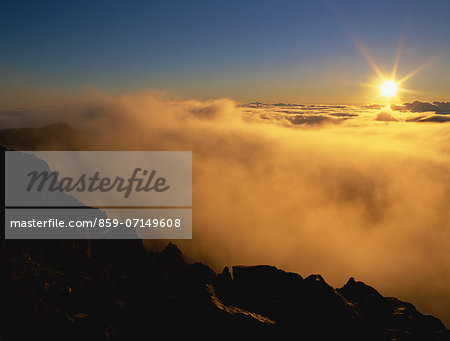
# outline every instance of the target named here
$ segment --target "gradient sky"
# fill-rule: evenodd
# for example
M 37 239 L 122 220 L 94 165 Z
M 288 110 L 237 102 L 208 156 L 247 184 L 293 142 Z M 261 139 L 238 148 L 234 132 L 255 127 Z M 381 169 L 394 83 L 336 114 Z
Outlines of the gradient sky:
M 378 91 L 360 84 L 374 82 L 375 73 L 354 44 L 361 40 L 379 67 L 388 74 L 392 70 L 399 41 L 403 40 L 403 51 L 399 65 L 399 77 L 405 75 L 433 58 L 427 67 L 406 82 L 404 86 L 417 92 L 401 94 L 401 100 L 450 100 L 450 19 L 450 1 L 379 0 L 375 1 L 251 1 L 217 0 L 165 1 L 2 1 L 0 7 L 0 103 L 3 107 L 28 105 L 50 97 L 77 94 L 87 87 L 114 94 L 152 88 L 168 91 L 183 98 L 207 98 L 230 97 L 240 102 L 261 101 L 283 101 L 313 103 L 364 103 L 374 101 Z

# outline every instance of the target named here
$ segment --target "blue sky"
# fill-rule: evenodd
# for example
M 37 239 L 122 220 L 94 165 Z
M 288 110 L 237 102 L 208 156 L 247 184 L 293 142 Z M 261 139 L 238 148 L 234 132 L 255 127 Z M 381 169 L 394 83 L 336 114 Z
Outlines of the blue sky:
M 374 73 L 354 44 L 354 37 L 361 39 L 381 69 L 387 72 L 392 68 L 399 39 L 404 38 L 403 54 L 399 66 L 399 75 L 406 74 L 441 52 L 440 57 L 420 73 L 406 82 L 405 86 L 418 92 L 404 95 L 404 99 L 449 100 L 450 81 L 441 75 L 449 74 L 450 66 L 448 51 L 450 44 L 450 1 L 266 1 L 242 1 L 194 0 L 185 1 L 2 1 L 0 9 L 1 40 L 0 59 L 0 89 L 18 99 L 32 92 L 67 93 L 80 93 L 86 86 L 114 94 L 152 88 L 168 91 L 182 97 L 209 98 L 230 97 L 242 102 L 257 100 L 311 102 L 363 102 L 370 99 L 371 91 L 359 84 L 373 81 Z M 6 94 L 0 99 L 7 102 Z

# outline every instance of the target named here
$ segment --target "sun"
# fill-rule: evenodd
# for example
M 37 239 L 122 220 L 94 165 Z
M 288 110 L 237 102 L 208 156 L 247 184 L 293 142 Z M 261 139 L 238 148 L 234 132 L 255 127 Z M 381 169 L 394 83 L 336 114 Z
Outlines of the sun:
M 396 96 L 398 91 L 398 83 L 397 83 L 392 80 L 385 80 L 383 84 L 380 87 L 381 95 L 385 96 L 386 98 L 390 98 Z

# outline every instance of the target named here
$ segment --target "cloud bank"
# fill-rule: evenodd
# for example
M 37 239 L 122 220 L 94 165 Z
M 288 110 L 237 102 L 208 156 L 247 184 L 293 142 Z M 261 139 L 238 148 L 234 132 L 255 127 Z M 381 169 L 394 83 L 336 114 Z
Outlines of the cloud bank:
M 379 106 L 338 106 L 253 103 L 242 107 L 227 99 L 208 101 L 177 101 L 160 92 L 151 91 L 115 97 L 93 94 L 38 110 L 3 113 L 0 117 L 5 126 L 39 125 L 60 121 L 67 122 L 80 131 L 80 136 L 68 148 L 103 150 L 193 150 L 193 240 L 177 241 L 190 261 L 205 261 L 219 271 L 224 265 L 241 264 L 270 264 L 305 275 L 320 272 L 332 285 L 341 286 L 351 275 L 375 286 L 385 295 L 393 295 L 414 303 L 426 313 L 434 313 L 450 325 L 450 209 L 450 125 L 437 118 L 448 116 L 429 112 L 430 107 L 415 105 L 413 110 L 406 105 L 392 109 Z M 147 248 L 159 248 L 161 244 L 155 241 L 147 241 Z

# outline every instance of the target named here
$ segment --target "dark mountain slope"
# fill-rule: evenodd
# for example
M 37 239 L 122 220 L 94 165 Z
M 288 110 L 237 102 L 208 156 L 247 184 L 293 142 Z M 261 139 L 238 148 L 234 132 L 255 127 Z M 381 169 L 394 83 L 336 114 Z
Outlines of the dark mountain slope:
M 66 123 L 55 123 L 43 127 L 35 128 L 4 129 L 0 131 L 0 145 L 12 150 L 71 150 L 74 146 L 81 145 L 82 136 L 79 132 Z
M 350 279 L 344 287 L 334 290 L 320 275 L 312 275 L 304 279 L 300 275 L 286 272 L 270 266 L 233 267 L 233 277 L 226 268 L 219 276 L 202 263 L 186 264 L 181 253 L 175 245 L 169 244 L 162 253 L 145 252 L 138 255 L 116 250 L 123 257 L 120 263 L 112 262 L 107 253 L 95 259 L 86 259 L 80 249 L 81 241 L 3 241 L 0 250 L 0 263 L 1 273 L 0 298 L 3 321 L 0 340 L 13 340 L 41 336 L 49 338 L 78 339 L 134 339 L 141 335 L 149 335 L 161 331 L 172 336 L 197 336 L 226 335 L 240 339 L 249 333 L 262 336 L 298 335 L 299 339 L 309 340 L 312 335 L 317 340 L 337 339 L 348 340 L 449 340 L 449 333 L 438 319 L 420 314 L 412 305 L 393 298 L 385 298 L 370 286 Z M 110 248 L 109 240 L 92 248 Z

